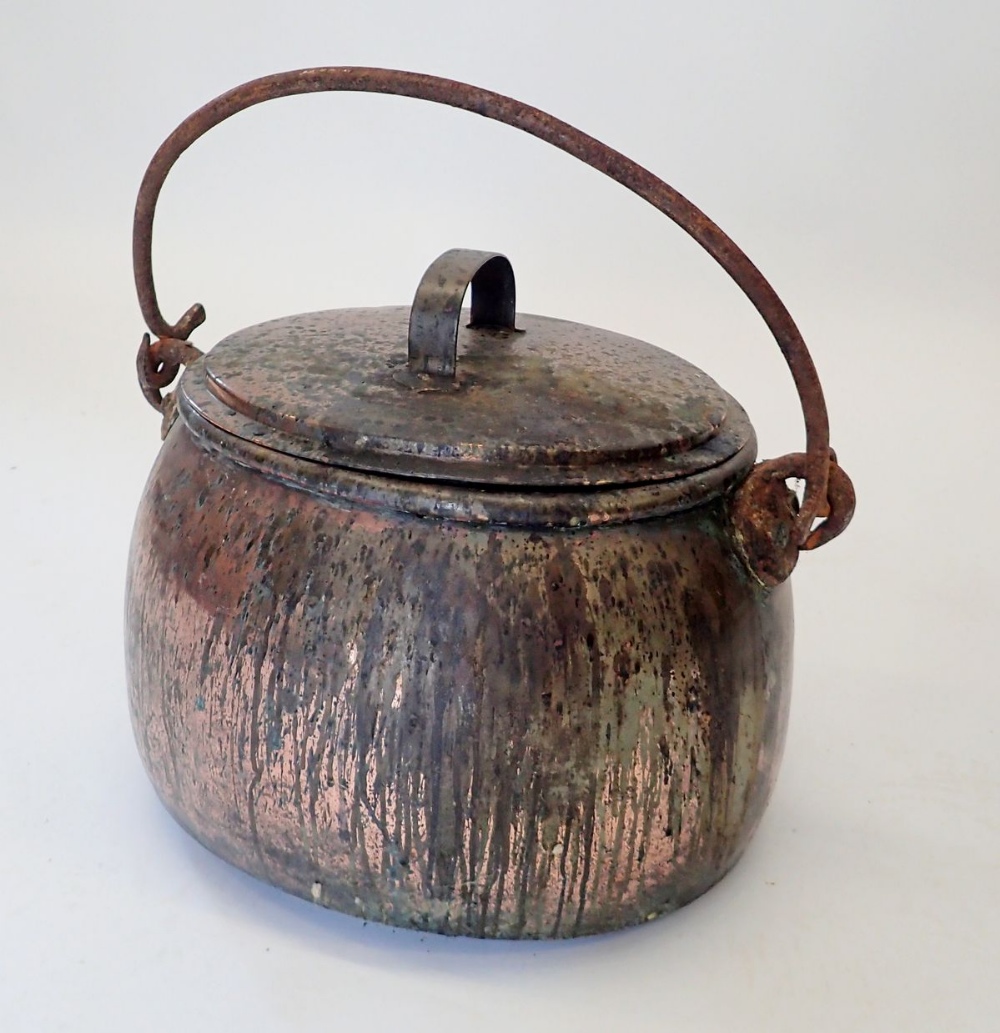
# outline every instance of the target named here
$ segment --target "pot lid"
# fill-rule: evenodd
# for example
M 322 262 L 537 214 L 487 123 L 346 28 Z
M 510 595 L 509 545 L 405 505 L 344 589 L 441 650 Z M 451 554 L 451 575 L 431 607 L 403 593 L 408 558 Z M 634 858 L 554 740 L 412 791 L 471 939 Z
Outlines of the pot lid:
M 220 428 L 241 437 L 264 437 L 283 452 L 357 470 L 472 484 L 548 488 L 642 484 L 688 476 L 726 461 L 753 439 L 742 407 L 704 372 L 663 349 L 611 332 L 566 321 L 514 313 L 514 277 L 507 259 L 494 253 L 457 250 L 444 253 L 425 273 L 412 306 L 335 310 L 288 317 L 246 328 L 221 341 L 205 358 L 198 380 L 223 406 L 200 406 L 192 391 L 187 399 Z M 471 281 L 472 313 L 463 314 L 461 304 Z M 247 435 L 247 419 L 268 433 Z M 239 418 L 226 427 L 225 412 Z

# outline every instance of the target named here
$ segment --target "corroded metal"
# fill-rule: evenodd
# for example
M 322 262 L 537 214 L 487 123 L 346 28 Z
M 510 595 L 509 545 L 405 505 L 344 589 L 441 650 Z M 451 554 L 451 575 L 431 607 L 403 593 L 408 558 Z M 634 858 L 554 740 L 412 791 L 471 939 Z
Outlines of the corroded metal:
M 135 735 L 151 779 L 176 820 L 219 856 L 302 897 L 366 918 L 437 932 L 485 937 L 567 937 L 633 925 L 680 906 L 712 886 L 738 859 L 762 815 L 777 772 L 787 722 L 792 632 L 790 573 L 799 553 L 839 534 L 854 513 L 854 490 L 829 447 L 826 408 L 812 361 L 788 313 L 756 268 L 704 214 L 646 170 L 552 117 L 499 95 L 433 77 L 373 69 L 322 68 L 268 77 L 227 92 L 182 123 L 157 152 L 139 189 L 133 243 L 139 303 L 157 342 L 144 337 L 137 362 L 143 394 L 163 413 L 165 440 L 140 505 L 128 565 L 126 624 L 129 694 Z M 160 314 L 152 279 L 151 238 L 156 199 L 172 163 L 200 134 L 238 111 L 271 98 L 326 89 L 398 93 L 465 108 L 525 130 L 586 161 L 654 204 L 700 242 L 727 270 L 765 318 L 789 364 L 802 403 L 808 450 L 757 464 L 754 432 L 741 406 L 701 371 L 657 349 L 604 331 L 522 314 L 513 320 L 513 279 L 473 293 L 473 324 L 459 327 L 457 310 L 478 258 L 441 271 L 430 323 L 446 330 L 408 366 L 408 309 L 345 310 L 291 317 L 236 333 L 203 356 L 186 338 L 205 318 L 198 305 L 172 326 Z M 476 318 L 477 296 L 504 317 Z M 802 504 L 786 482 L 805 480 Z M 177 391 L 163 395 L 184 365 Z
M 738 403 L 698 367 L 651 345 L 593 327 L 521 313 L 517 332 L 506 329 L 459 327 L 460 357 L 455 377 L 406 378 L 408 310 L 400 306 L 302 314 L 246 328 L 220 342 L 204 359 L 204 379 L 210 392 L 231 410 L 284 434 L 283 450 L 322 456 L 327 463 L 406 476 L 486 484 L 549 486 L 568 485 L 636 484 L 687 475 L 723 460 L 741 449 L 751 434 Z M 217 421 L 236 432 L 238 425 L 224 412 Z
M 637 924 L 680 906 L 710 887 L 736 862 L 761 817 L 775 777 L 786 726 L 791 654 L 790 588 L 763 589 L 744 571 L 727 530 L 722 498 L 675 516 L 575 531 L 460 524 L 347 504 L 275 479 L 265 470 L 211 451 L 179 419 L 156 461 L 138 516 L 129 564 L 127 628 L 130 697 L 135 734 L 149 774 L 168 809 L 203 844 L 241 868 L 318 903 L 370 919 L 443 933 L 488 937 L 565 937 Z
M 514 274 L 509 259 L 497 253 L 453 248 L 437 258 L 426 271 L 418 286 L 410 312 L 408 336 L 408 370 L 412 374 L 454 379 L 456 370 L 459 327 L 463 299 L 470 286 L 472 294 L 470 328 L 515 332 L 516 291 Z M 417 386 L 427 386 L 418 379 Z
M 797 453 L 759 463 L 732 497 L 731 516 L 743 559 L 763 585 L 775 586 L 788 578 L 797 563 L 800 550 L 813 550 L 840 534 L 853 518 L 856 500 L 852 482 L 837 463 L 835 453 L 831 450 L 831 463 L 826 505 L 818 515 L 822 522 L 812 530 L 805 542 L 799 544 L 794 533 L 799 509 L 797 496 L 788 488 L 786 481 L 805 477 L 807 456 Z
M 696 508 L 721 497 L 729 498 L 753 468 L 757 441 L 742 409 L 730 419 L 730 437 L 717 436 L 706 447 L 719 461 L 688 475 L 636 486 L 590 486 L 550 492 L 498 484 L 488 487 L 421 478 L 386 476 L 331 464 L 325 449 L 319 442 L 312 446 L 228 409 L 207 387 L 202 361 L 187 370 L 176 393 L 180 415 L 201 446 L 213 454 L 329 501 L 465 524 L 526 528 L 593 528 L 662 517 Z M 734 436 L 746 434 L 746 442 L 734 455 L 728 450 Z
M 156 203 L 163 184 L 176 159 L 204 133 L 238 112 L 271 99 L 314 92 L 347 91 L 402 95 L 464 109 L 518 128 L 582 160 L 648 201 L 688 233 L 727 271 L 765 320 L 786 360 L 801 401 L 806 431 L 807 456 L 803 465 L 804 494 L 791 531 L 797 545 L 802 545 L 813 534 L 815 520 L 829 507 L 827 488 L 830 471 L 829 426 L 824 396 L 814 364 L 796 325 L 768 281 L 734 242 L 696 206 L 656 176 L 618 152 L 551 115 L 502 95 L 447 79 L 396 70 L 358 67 L 322 67 L 275 74 L 245 83 L 215 98 L 183 121 L 157 150 L 144 176 L 136 202 L 133 232 L 133 264 L 140 305 L 149 330 L 160 336 L 184 340 L 206 318 L 201 304 L 192 305 L 177 324 L 168 324 L 158 306 L 152 272 L 152 234 Z
M 170 385 L 178 374 L 182 365 L 188 365 L 202 356 L 202 352 L 185 340 L 162 338 L 153 343 L 149 334 L 145 334 L 142 339 L 136 361 L 138 378 L 143 395 L 154 409 L 162 411 L 164 399 L 162 389 Z

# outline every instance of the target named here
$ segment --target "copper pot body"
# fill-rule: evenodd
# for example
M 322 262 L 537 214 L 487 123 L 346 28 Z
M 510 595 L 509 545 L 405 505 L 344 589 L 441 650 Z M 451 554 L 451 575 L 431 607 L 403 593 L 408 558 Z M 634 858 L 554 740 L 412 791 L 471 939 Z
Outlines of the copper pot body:
M 681 906 L 714 885 L 739 858 L 766 808 L 786 734 L 793 612 L 789 585 L 765 588 L 747 572 L 732 539 L 725 495 L 675 515 L 589 528 L 523 528 L 423 518 L 325 495 L 224 453 L 178 419 L 167 437 L 144 492 L 131 546 L 127 587 L 128 678 L 133 727 L 148 774 L 172 815 L 205 846 L 234 865 L 306 899 L 365 919 L 447 934 L 508 938 L 553 938 L 596 933 L 639 923 Z

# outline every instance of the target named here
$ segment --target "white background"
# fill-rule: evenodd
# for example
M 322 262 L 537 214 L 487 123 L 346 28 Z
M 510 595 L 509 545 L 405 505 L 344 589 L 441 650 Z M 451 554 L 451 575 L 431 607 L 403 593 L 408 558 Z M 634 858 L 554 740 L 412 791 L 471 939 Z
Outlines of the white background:
M 1000 225 L 1000 9 L 993 0 L 777 0 L 705 2 L 293 2 L 5 2 L 0 21 L 0 1030 L 420 1030 L 955 1031 L 1000 1029 L 1000 561 L 997 548 Z M 130 280 L 130 211 L 146 161 L 180 119 L 223 89 L 267 72 L 318 64 L 383 64 L 459 78 L 521 98 L 572 122 L 659 173 L 717 220 L 768 275 L 803 329 L 826 385 L 836 450 L 858 487 L 859 513 L 843 539 L 803 559 L 794 576 L 798 617 L 796 687 L 786 760 L 769 813 L 742 864 L 713 892 L 677 914 L 622 934 L 562 944 L 479 943 L 392 931 L 322 911 L 259 884 L 216 860 L 172 825 L 148 786 L 130 736 L 122 664 L 122 586 L 131 519 L 158 445 L 158 421 L 134 386 L 133 357 L 143 329 Z M 411 100 L 317 95 L 258 107 L 216 130 L 183 158 L 165 188 L 157 222 L 156 270 L 168 319 L 203 300 L 210 318 L 194 339 L 204 349 L 237 326 L 314 308 L 407 302 L 426 263 L 452 245 L 505 251 L 515 264 L 520 308 L 609 327 L 666 346 L 703 366 L 748 406 L 766 456 L 799 449 L 803 437 L 789 378 L 764 327 L 738 291 L 692 242 L 648 206 L 568 157 L 506 127 Z

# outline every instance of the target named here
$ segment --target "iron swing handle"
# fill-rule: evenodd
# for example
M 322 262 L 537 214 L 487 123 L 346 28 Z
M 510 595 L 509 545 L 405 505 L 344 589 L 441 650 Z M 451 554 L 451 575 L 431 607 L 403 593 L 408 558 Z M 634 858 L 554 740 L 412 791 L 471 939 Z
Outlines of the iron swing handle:
M 147 399 L 157 408 L 163 407 L 160 390 L 172 381 L 181 366 L 199 354 L 186 340 L 206 316 L 201 304 L 193 305 L 176 324 L 167 323 L 158 306 L 152 271 L 152 233 L 156 202 L 167 174 L 179 156 L 203 134 L 232 115 L 260 103 L 285 96 L 332 91 L 377 93 L 405 96 L 463 109 L 520 129 L 580 159 L 649 202 L 696 240 L 723 268 L 747 296 L 770 329 L 790 371 L 800 399 L 806 431 L 806 451 L 757 464 L 733 497 L 731 511 L 735 529 L 751 569 L 764 584 L 778 584 L 790 573 L 800 551 L 818 547 L 841 532 L 853 516 L 854 490 L 830 449 L 828 415 L 818 374 L 801 334 L 775 291 L 742 250 L 708 217 L 674 189 L 632 160 L 551 115 L 502 95 L 448 79 L 404 71 L 357 67 L 323 67 L 273 74 L 226 91 L 185 119 L 157 150 L 144 175 L 137 198 L 133 229 L 133 265 L 139 302 L 146 324 L 159 339 L 154 344 L 145 336 L 138 358 L 139 380 Z M 783 482 L 790 477 L 803 478 L 806 484 L 801 505 L 796 506 Z

